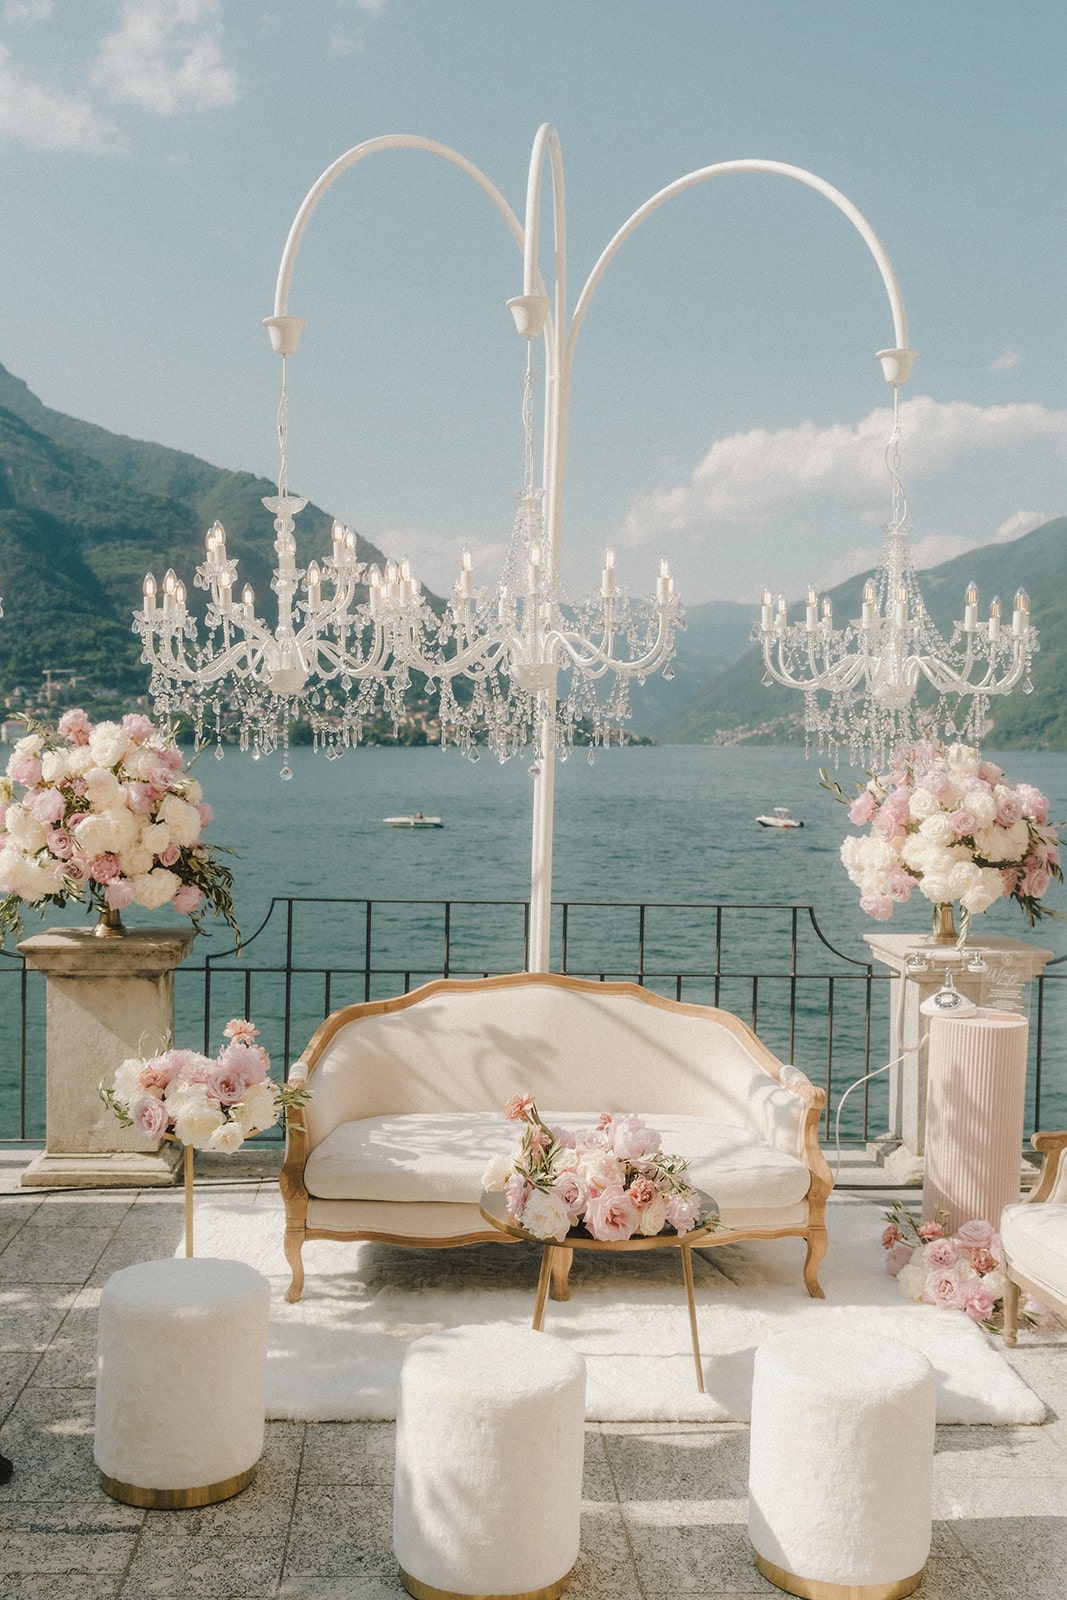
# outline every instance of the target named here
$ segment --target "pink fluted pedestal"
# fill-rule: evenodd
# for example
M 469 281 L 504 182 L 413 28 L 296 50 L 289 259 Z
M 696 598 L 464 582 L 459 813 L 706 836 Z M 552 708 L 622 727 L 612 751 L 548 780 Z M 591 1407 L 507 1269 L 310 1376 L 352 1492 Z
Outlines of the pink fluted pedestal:
M 923 1190 L 923 1218 L 930 1221 L 939 1207 L 948 1212 L 946 1230 L 952 1232 L 965 1221 L 982 1218 L 998 1228 L 1002 1207 L 1019 1199 L 1029 1022 L 1020 1015 L 993 1011 L 985 1016 L 962 1018 L 932 1017 L 930 1027 L 925 1168 Z

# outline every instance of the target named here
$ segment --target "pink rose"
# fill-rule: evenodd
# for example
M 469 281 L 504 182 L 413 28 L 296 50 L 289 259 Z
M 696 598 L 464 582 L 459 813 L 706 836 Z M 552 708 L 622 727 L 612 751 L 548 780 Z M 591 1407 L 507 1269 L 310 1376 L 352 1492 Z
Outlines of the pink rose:
M 1009 897 L 1014 895 L 1021 881 L 1021 874 L 1018 868 L 1013 866 L 1004 866 L 999 869 L 1004 894 Z
M 150 1093 L 146 1093 L 133 1102 L 129 1110 L 136 1130 L 148 1138 L 158 1139 L 166 1132 L 170 1121 L 169 1113 L 162 1099 Z
M 678 1234 L 684 1234 L 693 1228 L 699 1214 L 700 1200 L 698 1195 L 692 1191 L 687 1195 L 671 1194 L 665 1197 L 665 1208 L 668 1221 Z
M 69 834 L 65 829 L 56 828 L 50 831 L 46 837 L 46 844 L 52 855 L 61 860 L 69 860 L 73 852 L 74 846 Z
M 589 1196 L 587 1187 L 579 1174 L 571 1170 L 564 1170 L 554 1179 L 551 1187 L 567 1211 L 571 1226 L 575 1226 L 584 1212 Z
M 956 1230 L 955 1238 L 961 1246 L 989 1251 L 996 1232 L 990 1223 L 983 1219 L 973 1219 L 964 1223 Z
M 922 1247 L 921 1254 L 923 1262 L 932 1270 L 950 1268 L 956 1265 L 960 1258 L 960 1252 L 955 1242 L 951 1239 L 942 1237 L 933 1239 Z
M 962 1287 L 963 1309 L 976 1322 L 988 1321 L 994 1311 L 996 1303 L 994 1296 L 980 1278 L 966 1282 Z
M 907 902 L 911 896 L 912 890 L 920 881 L 902 870 L 895 870 L 887 874 L 884 885 L 886 896 L 896 904 L 902 904 Z
M 869 822 L 878 810 L 878 802 L 874 794 L 868 789 L 864 789 L 853 801 L 849 809 L 848 816 L 849 822 L 855 826 L 862 826 Z
M 64 875 L 76 890 L 87 882 L 90 876 L 88 863 L 82 858 L 75 856 L 65 861 L 63 867 Z
M 979 1275 L 984 1277 L 988 1273 L 994 1271 L 998 1264 L 997 1260 L 989 1250 L 977 1249 L 969 1252 L 971 1263 L 974 1269 Z
M 80 708 L 73 708 L 61 714 L 57 726 L 58 735 L 74 745 L 84 745 L 88 743 L 91 730 L 91 724 L 85 711 Z
M 611 1146 L 616 1156 L 625 1161 L 638 1162 L 656 1154 L 660 1146 L 660 1136 L 633 1114 L 613 1117 L 609 1130 L 611 1138 Z
M 121 910 L 133 904 L 135 893 L 133 885 L 129 878 L 119 877 L 108 883 L 104 891 L 104 898 L 108 906 L 114 910 Z
M 532 1186 L 513 1172 L 505 1184 L 504 1192 L 507 1205 L 511 1214 L 516 1220 L 521 1221 L 526 1201 L 532 1191 Z
M 600 1241 L 628 1240 L 637 1231 L 641 1217 L 626 1191 L 617 1184 L 590 1198 L 584 1216 L 585 1226 L 592 1237 Z
M 34 788 L 41 781 L 42 773 L 42 766 L 40 760 L 31 756 L 23 756 L 13 761 L 9 769 L 8 775 L 13 781 L 21 784 L 28 788 Z
M 96 882 L 108 884 L 121 875 L 121 866 L 116 856 L 109 853 L 105 853 L 92 858 L 89 864 L 90 875 Z
M 223 1105 L 233 1105 L 242 1099 L 248 1087 L 239 1074 L 222 1066 L 209 1076 L 206 1087 L 208 1094 L 216 1099 Z
M 973 836 L 978 827 L 978 822 L 973 812 L 965 808 L 960 808 L 951 814 L 950 821 L 953 829 L 958 838 L 966 836 Z
M 926 1221 L 919 1225 L 917 1232 L 920 1239 L 928 1241 L 942 1237 L 944 1232 L 943 1226 L 938 1221 Z
M 160 865 L 169 868 L 174 866 L 180 859 L 180 849 L 176 844 L 172 843 L 156 856 L 156 858 Z
M 190 914 L 197 909 L 203 897 L 202 892 L 195 884 L 185 884 L 175 895 L 172 902 L 174 910 L 181 914 Z
M 953 1265 L 931 1271 L 921 1297 L 925 1303 L 947 1308 L 963 1309 L 968 1285 L 981 1280 L 970 1280 L 962 1281 L 959 1276 L 958 1267 Z
M 888 895 L 863 895 L 860 900 L 860 909 L 876 920 L 881 921 L 889 920 L 892 915 L 894 902 Z
M 900 1240 L 888 1249 L 886 1257 L 886 1271 L 891 1277 L 896 1278 L 904 1267 L 910 1264 L 915 1253 L 915 1248 Z
M 1021 784 L 1016 786 L 1016 795 L 1020 802 L 1022 816 L 1040 825 L 1046 824 L 1048 817 L 1048 801 L 1044 794 L 1031 785 Z
M 124 786 L 124 797 L 127 808 L 135 814 L 146 815 L 152 812 L 160 797 L 160 792 L 148 784 L 133 780 Z
M 132 742 L 140 744 L 152 738 L 156 730 L 150 719 L 142 714 L 127 714 L 122 719 L 121 725 L 122 731 Z
M 1009 828 L 1020 819 L 1022 812 L 1022 804 L 1015 792 L 1001 790 L 996 797 L 996 808 L 995 819 L 998 825 Z
M 888 802 L 876 817 L 873 824 L 873 831 L 879 837 L 888 842 L 903 838 L 905 831 L 904 823 L 888 809 Z

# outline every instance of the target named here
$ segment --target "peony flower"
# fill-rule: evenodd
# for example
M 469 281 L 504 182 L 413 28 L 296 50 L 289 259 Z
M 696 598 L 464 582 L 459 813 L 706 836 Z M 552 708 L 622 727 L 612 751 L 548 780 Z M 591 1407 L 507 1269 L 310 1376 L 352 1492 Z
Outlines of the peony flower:
M 197 910 L 203 899 L 202 891 L 195 884 L 185 884 L 175 895 L 172 903 L 175 911 L 182 914 L 191 914 Z
M 639 1208 L 639 1232 L 642 1236 L 653 1237 L 664 1231 L 668 1221 L 667 1207 L 663 1196 L 657 1193 L 654 1199 L 648 1204 Z
M 108 907 L 114 910 L 123 910 L 133 903 L 134 895 L 133 886 L 129 879 L 124 877 L 120 877 L 113 880 L 106 885 L 104 892 L 104 898 Z
M 629 1191 L 631 1199 L 638 1208 L 643 1209 L 650 1204 L 658 1196 L 659 1192 L 654 1181 L 646 1176 L 637 1176 L 630 1182 Z
M 911 1264 L 916 1254 L 916 1248 L 901 1240 L 892 1245 L 887 1251 L 886 1260 L 886 1271 L 892 1277 L 897 1278 L 903 1269 Z
M 926 1282 L 920 1299 L 935 1306 L 965 1309 L 967 1289 L 958 1264 L 937 1268 L 928 1272 Z
M 188 1144 L 198 1149 L 210 1148 L 211 1135 L 226 1121 L 223 1113 L 206 1099 L 186 1093 L 176 1101 L 173 1132 L 177 1140 L 183 1144 Z
M 577 1169 L 593 1196 L 622 1184 L 623 1174 L 620 1162 L 610 1151 L 603 1149 L 595 1149 L 579 1152 Z
M 233 1106 L 231 1113 L 245 1135 L 271 1127 L 277 1122 L 281 1107 L 278 1088 L 270 1079 L 248 1087 L 242 1100 Z
M 490 1158 L 482 1175 L 481 1184 L 483 1191 L 490 1192 L 503 1192 L 512 1167 L 512 1162 L 500 1155 L 495 1155 Z
M 155 868 L 146 874 L 139 875 L 132 880 L 135 900 L 137 904 L 151 910 L 159 908 L 173 900 L 181 886 L 181 881 L 169 870 L 162 868 Z
M 995 1309 L 996 1301 L 987 1284 L 979 1278 L 968 1282 L 962 1288 L 962 1308 L 975 1322 L 985 1322 L 990 1319 Z
M 924 1245 L 921 1250 L 921 1257 L 929 1269 L 947 1269 L 956 1265 L 960 1259 L 960 1251 L 954 1240 L 944 1237 L 934 1239 Z
M 74 708 L 65 712 L 60 716 L 57 726 L 57 731 L 60 737 L 68 740 L 74 745 L 88 745 L 91 728 L 89 718 L 82 708 Z
M 534 1188 L 525 1201 L 521 1221 L 522 1228 L 540 1239 L 552 1239 L 560 1243 L 565 1240 L 572 1225 L 568 1210 L 561 1197 L 553 1190 Z
M 155 733 L 154 725 L 147 716 L 137 713 L 132 713 L 124 716 L 121 723 L 121 731 L 132 743 L 142 744 L 151 739 Z
M 912 1261 L 901 1268 L 895 1276 L 899 1288 L 908 1301 L 917 1302 L 922 1299 L 929 1273 L 920 1260 L 913 1257 Z
M 637 1162 L 656 1154 L 660 1146 L 660 1135 L 645 1124 L 636 1115 L 613 1116 L 609 1128 L 612 1148 L 616 1156 L 625 1161 Z
M 699 1215 L 700 1203 L 699 1196 L 691 1190 L 684 1194 L 670 1194 L 665 1197 L 665 1206 L 667 1219 L 678 1234 L 683 1234 L 691 1230 L 695 1225 Z
M 166 794 L 159 804 L 159 817 L 167 826 L 178 844 L 187 847 L 195 845 L 199 839 L 201 829 L 200 816 L 197 808 L 174 794 Z
M 874 919 L 880 921 L 886 921 L 891 917 L 895 900 L 887 895 L 868 894 L 860 897 L 860 908 Z
M 232 1120 L 227 1120 L 213 1130 L 208 1140 L 206 1148 L 210 1150 L 226 1153 L 232 1153 L 239 1149 L 243 1143 L 245 1135 L 238 1123 Z

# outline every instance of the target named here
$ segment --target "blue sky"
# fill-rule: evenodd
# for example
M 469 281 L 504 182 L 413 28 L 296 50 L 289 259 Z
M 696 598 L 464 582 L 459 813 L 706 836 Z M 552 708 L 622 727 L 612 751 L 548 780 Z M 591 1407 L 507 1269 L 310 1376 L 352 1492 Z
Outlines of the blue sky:
M 263 330 L 286 232 L 311 183 L 345 149 L 380 133 L 417 133 L 454 147 L 481 168 L 522 215 L 531 142 L 541 121 L 559 128 L 566 170 L 571 306 L 607 239 L 652 193 L 692 169 L 739 157 L 763 157 L 810 169 L 846 194 L 879 233 L 899 276 L 919 361 L 904 393 L 902 471 L 920 566 L 1022 532 L 1067 510 L 1067 342 L 1064 335 L 1065 10 L 1057 0 L 896 0 L 541 0 L 0 0 L 0 286 L 4 307 L 0 361 L 56 409 L 235 468 L 277 474 L 275 415 L 282 369 Z M 565 570 L 576 590 L 597 579 L 604 545 L 616 545 L 621 582 L 646 592 L 667 553 L 685 600 L 757 600 L 765 581 L 795 596 L 811 578 L 823 587 L 875 561 L 890 503 L 884 458 L 891 399 L 874 352 L 893 342 L 889 306 L 874 263 L 853 227 L 822 197 L 778 177 L 745 175 L 703 185 L 659 210 L 624 246 L 590 306 L 575 363 L 564 531 Z M 525 351 L 503 303 L 522 289 L 520 255 L 495 210 L 465 175 L 425 153 L 389 152 L 360 164 L 336 183 L 313 216 L 297 262 L 290 308 L 310 324 L 290 370 L 290 483 L 445 589 L 468 542 L 487 577 L 503 555 L 523 468 L 521 401 Z

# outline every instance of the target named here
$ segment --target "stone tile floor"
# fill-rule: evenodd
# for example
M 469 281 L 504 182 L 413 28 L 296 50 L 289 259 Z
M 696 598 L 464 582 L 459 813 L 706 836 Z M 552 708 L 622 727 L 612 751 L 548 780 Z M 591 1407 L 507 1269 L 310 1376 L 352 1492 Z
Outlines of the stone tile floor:
M 92 1456 L 95 1313 L 100 1289 L 110 1273 L 129 1262 L 172 1253 L 181 1237 L 181 1195 L 167 1191 L 19 1191 L 18 1175 L 28 1153 L 0 1155 L 0 1449 L 15 1460 L 15 1475 L 0 1491 L 0 1594 L 7 1600 L 343 1600 L 392 1600 L 403 1595 L 391 1550 L 392 1426 L 269 1423 L 265 1451 L 254 1485 L 229 1503 L 188 1512 L 143 1511 L 111 1501 L 98 1487 Z M 568 1592 L 576 1600 L 729 1600 L 779 1593 L 754 1568 L 746 1534 L 747 1428 L 742 1425 L 588 1425 L 581 1558 Z M 1067 1333 L 1024 1333 L 1010 1362 L 1051 1409 L 1043 1427 L 947 1427 L 937 1430 L 934 1548 L 918 1597 L 925 1600 L 1067 1600 Z M 229 1158 L 215 1176 L 201 1168 L 201 1181 L 274 1185 L 265 1163 Z M 180 1427 L 180 1398 L 163 1392 L 163 1426 Z

